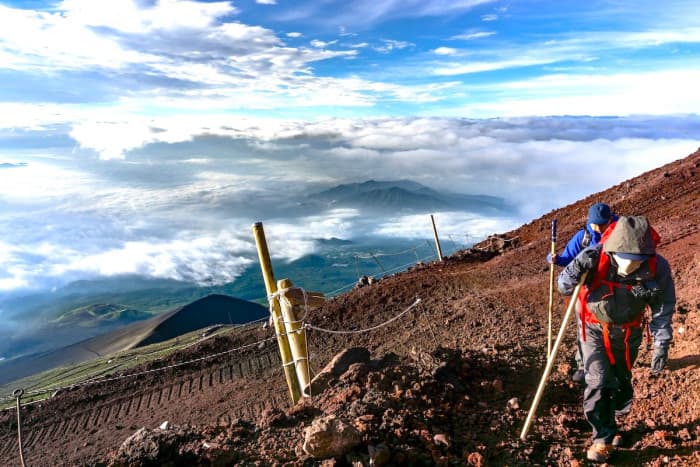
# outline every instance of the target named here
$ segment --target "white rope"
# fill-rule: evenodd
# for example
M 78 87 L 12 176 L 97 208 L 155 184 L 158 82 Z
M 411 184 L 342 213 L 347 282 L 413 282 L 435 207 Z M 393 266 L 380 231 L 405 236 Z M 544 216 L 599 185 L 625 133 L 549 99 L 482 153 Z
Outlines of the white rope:
M 433 253 L 418 259 L 415 263 L 413 262 L 408 263 L 389 269 L 379 276 L 380 278 L 385 276 L 393 272 L 405 269 L 410 266 L 417 263 L 418 262 L 427 260 L 436 257 L 436 253 Z M 325 294 L 328 297 L 333 297 L 338 293 L 344 290 L 355 286 L 358 282 L 354 282 L 344 285 L 339 288 Z
M 404 315 L 410 311 L 415 307 L 421 302 L 421 298 L 416 298 L 416 301 L 407 308 L 397 315 L 390 319 L 376 326 L 359 330 L 352 330 L 348 331 L 338 330 L 331 330 L 322 328 L 306 323 L 304 326 L 309 329 L 315 330 L 320 332 L 324 332 L 334 334 L 358 334 L 363 333 L 370 332 L 385 326 L 399 319 Z
M 355 254 L 354 257 L 361 259 L 372 259 L 375 257 L 392 256 L 396 256 L 406 254 L 410 252 L 415 252 L 415 250 L 424 246 L 422 242 L 421 244 L 417 245 L 418 246 L 408 248 L 408 249 L 397 252 L 391 253 L 370 253 L 365 255 L 361 254 Z

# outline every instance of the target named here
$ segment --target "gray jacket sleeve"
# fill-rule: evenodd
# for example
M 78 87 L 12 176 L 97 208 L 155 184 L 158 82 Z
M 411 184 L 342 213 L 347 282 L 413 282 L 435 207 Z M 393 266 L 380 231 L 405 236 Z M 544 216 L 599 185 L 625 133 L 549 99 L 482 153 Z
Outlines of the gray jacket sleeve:
M 654 341 L 655 345 L 664 347 L 669 345 L 672 339 L 672 328 L 671 323 L 675 308 L 676 300 L 675 287 L 669 264 L 666 259 L 657 254 L 656 280 L 662 292 L 662 299 L 650 305 L 651 311 L 651 316 L 650 329 L 654 337 Z
M 583 250 L 563 269 L 558 278 L 557 285 L 561 294 L 568 296 L 572 294 L 584 273 L 597 267 L 597 263 L 602 245 L 595 245 L 587 248 Z M 593 275 L 589 274 L 589 278 Z

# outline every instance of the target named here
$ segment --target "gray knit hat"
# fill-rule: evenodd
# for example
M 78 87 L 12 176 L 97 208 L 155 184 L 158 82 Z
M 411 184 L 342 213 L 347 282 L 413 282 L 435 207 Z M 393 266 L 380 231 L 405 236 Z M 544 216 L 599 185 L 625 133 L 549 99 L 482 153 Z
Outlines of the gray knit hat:
M 643 261 L 655 254 L 655 248 L 651 228 L 647 218 L 643 216 L 621 216 L 615 225 L 613 230 L 608 238 L 604 243 L 604 251 L 608 253 L 615 253 L 622 258 L 632 260 Z

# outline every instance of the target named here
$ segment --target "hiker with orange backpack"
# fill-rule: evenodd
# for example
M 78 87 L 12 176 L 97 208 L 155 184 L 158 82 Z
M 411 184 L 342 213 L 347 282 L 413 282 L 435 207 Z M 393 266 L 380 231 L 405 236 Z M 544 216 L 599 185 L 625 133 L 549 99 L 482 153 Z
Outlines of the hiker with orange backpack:
M 631 408 L 633 393 L 631 370 L 637 356 L 642 340 L 641 321 L 647 305 L 651 311 L 650 329 L 653 335 L 655 348 L 651 364 L 651 375 L 659 375 L 665 366 L 672 337 L 671 323 L 676 301 L 674 284 L 669 264 L 656 250 L 660 238 L 644 216 L 622 216 L 606 230 L 598 246 L 586 248 L 563 270 L 558 279 L 559 291 L 570 296 L 582 277 L 588 273 L 577 299 L 580 310 L 581 329 L 579 337 L 583 356 L 586 386 L 583 401 L 584 415 L 591 426 L 593 443 L 587 452 L 587 459 L 598 462 L 607 461 L 615 447 L 623 443 L 618 431 L 615 417 L 627 414 Z
M 548 253 L 546 260 L 549 264 L 553 263 L 562 267 L 566 266 L 584 249 L 588 247 L 597 245 L 600 241 L 602 235 L 610 224 L 618 218 L 607 204 L 598 202 L 590 206 L 587 215 L 586 225 L 575 233 L 574 235 L 567 243 L 564 250 L 561 254 L 554 254 Z M 585 381 L 585 376 L 580 346 L 578 341 L 575 357 L 577 367 L 571 376 L 571 380 L 582 385 Z M 577 318 L 577 328 L 580 328 L 580 323 Z

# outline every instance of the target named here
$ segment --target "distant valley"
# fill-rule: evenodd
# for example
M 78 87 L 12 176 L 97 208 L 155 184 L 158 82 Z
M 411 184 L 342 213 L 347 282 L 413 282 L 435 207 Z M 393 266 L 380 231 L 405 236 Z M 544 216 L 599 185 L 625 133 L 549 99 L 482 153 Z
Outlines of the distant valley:
M 194 302 L 211 294 L 219 294 L 266 305 L 265 291 L 255 253 L 250 252 L 254 263 L 232 282 L 218 285 L 205 285 L 166 279 L 126 275 L 75 281 L 55 290 L 0 299 L 0 369 L 19 357 L 42 354 L 114 331 Z M 431 238 L 413 239 L 383 237 L 350 238 L 316 238 L 316 253 L 290 261 L 273 261 L 276 278 L 289 278 L 304 288 L 333 295 L 350 289 L 362 275 L 380 277 L 403 269 L 419 261 L 431 261 L 437 256 Z M 340 185 L 310 194 L 298 203 L 304 210 L 317 212 L 340 207 L 357 209 L 368 216 L 381 216 L 449 211 L 462 211 L 487 215 L 511 215 L 515 210 L 507 201 L 496 197 L 480 195 L 466 195 L 440 192 L 408 180 L 390 181 L 370 181 Z M 466 236 L 461 238 L 442 238 L 444 254 L 466 247 Z

